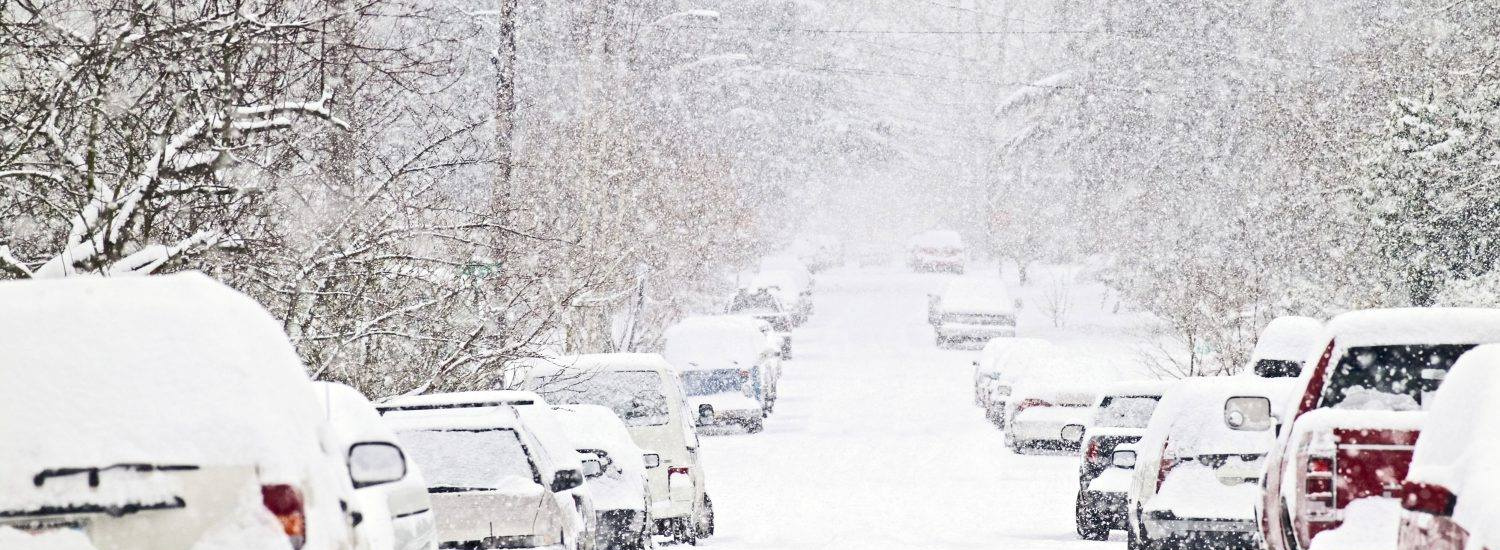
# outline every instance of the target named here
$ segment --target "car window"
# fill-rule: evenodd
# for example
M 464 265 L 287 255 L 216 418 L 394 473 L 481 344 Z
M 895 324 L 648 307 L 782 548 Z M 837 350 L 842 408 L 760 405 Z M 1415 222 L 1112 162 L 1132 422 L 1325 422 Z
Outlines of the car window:
M 720 369 L 716 370 L 694 371 L 686 371 L 681 374 L 684 392 L 690 396 L 700 396 L 727 393 L 741 392 L 748 378 L 747 372 L 733 369 Z
M 430 488 L 468 489 L 527 489 L 540 483 L 540 477 L 525 447 L 513 429 L 490 429 L 486 430 L 421 430 L 401 432 L 399 436 L 412 461 L 420 465 Z
M 614 411 L 627 426 L 633 427 L 662 425 L 668 422 L 670 413 L 667 397 L 662 391 L 662 380 L 660 374 L 654 371 L 598 371 L 592 372 L 567 371 L 553 375 L 536 377 L 526 382 L 525 387 L 541 394 L 552 404 L 585 404 L 605 406 Z
M 1094 425 L 1102 427 L 1135 428 L 1144 429 L 1149 422 L 1152 414 L 1159 402 L 1160 396 L 1108 396 L 1103 399 L 1095 416 Z
M 729 313 L 776 313 L 780 311 L 779 305 L 774 297 L 767 292 L 737 294 L 728 310 Z
M 1429 395 L 1437 389 L 1443 377 L 1457 359 L 1474 345 L 1399 345 L 1350 348 L 1330 372 L 1320 406 L 1346 409 L 1399 411 L 1420 409 Z

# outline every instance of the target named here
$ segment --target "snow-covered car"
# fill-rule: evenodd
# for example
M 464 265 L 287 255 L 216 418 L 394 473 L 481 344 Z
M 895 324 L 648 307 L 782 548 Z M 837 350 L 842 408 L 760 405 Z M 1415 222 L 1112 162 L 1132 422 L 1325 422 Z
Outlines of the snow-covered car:
M 750 317 L 766 322 L 777 331 L 788 332 L 803 322 L 802 314 L 775 292 L 764 288 L 756 289 L 741 289 L 730 301 L 724 313 Z
M 811 234 L 795 240 L 789 248 L 788 252 L 798 258 L 811 272 L 816 273 L 836 266 L 843 262 L 844 253 L 841 242 L 835 236 L 824 234 Z
M 1185 379 L 1176 383 L 1167 391 L 1156 408 L 1141 439 L 1132 445 L 1135 450 L 1114 452 L 1117 463 L 1131 462 L 1120 455 L 1133 452 L 1134 468 L 1127 494 L 1127 539 L 1131 550 L 1152 550 L 1174 544 L 1208 548 L 1253 548 L 1257 542 L 1254 510 L 1259 491 L 1257 485 L 1276 436 L 1274 419 L 1284 414 L 1286 402 L 1296 389 L 1296 379 L 1235 376 Z
M 931 230 L 912 237 L 909 246 L 908 264 L 912 270 L 920 272 L 944 271 L 962 274 L 966 269 L 968 249 L 961 236 L 956 232 L 948 230 Z
M 1397 550 L 1463 550 L 1467 548 L 1500 548 L 1500 472 L 1494 468 L 1494 458 L 1500 455 L 1500 438 L 1496 435 L 1500 420 L 1500 345 L 1484 345 L 1465 353 L 1450 370 L 1443 384 L 1433 396 L 1428 415 L 1413 452 L 1412 462 L 1401 492 L 1401 506 L 1405 509 L 1398 532 Z
M 651 506 L 649 515 L 655 523 L 655 533 L 673 537 L 680 542 L 691 542 L 711 536 L 714 530 L 712 501 L 706 490 L 704 471 L 700 464 L 698 435 L 695 430 L 696 410 L 689 407 L 676 370 L 660 355 L 641 353 L 612 353 L 583 355 L 542 360 L 530 360 L 513 368 L 520 378 L 516 385 L 544 395 L 550 402 L 561 405 L 593 404 L 610 408 L 623 421 L 635 444 L 644 450 Z
M 1017 384 L 1032 370 L 1044 371 L 1055 361 L 1062 350 L 1048 341 L 1035 338 L 1003 338 L 1004 344 L 987 344 L 987 348 L 994 350 L 991 354 L 981 354 L 981 361 L 990 361 L 990 366 L 981 366 L 990 373 L 990 381 L 982 386 L 987 392 L 984 399 L 986 418 L 1002 429 L 1006 426 L 1011 398 Z
M 982 345 L 996 337 L 1015 337 L 1017 324 L 1016 306 L 999 279 L 960 278 L 949 283 L 931 307 L 930 319 L 933 323 L 936 335 L 936 342 L 939 347 L 951 347 Z
M 1098 393 L 1096 383 L 1084 377 L 1073 377 L 1065 365 L 1060 364 L 1046 373 L 1034 372 L 1020 381 L 1016 386 L 1007 404 L 1005 431 L 1005 443 L 1013 451 L 1018 453 L 1037 447 L 1052 449 L 1078 449 L 1092 416 L 1092 408 L 1097 400 Z
M 812 279 L 803 271 L 784 269 L 765 269 L 754 275 L 742 291 L 758 292 L 763 291 L 776 295 L 793 315 L 796 325 L 802 324 L 813 311 L 812 288 Z
M 789 255 L 775 255 L 762 258 L 758 266 L 758 272 L 762 273 L 777 272 L 785 272 L 785 275 L 778 276 L 778 278 L 789 278 L 788 286 L 794 288 L 797 295 L 806 297 L 810 299 L 815 289 L 815 280 L 810 269 L 797 257 Z M 759 276 L 754 274 L 752 280 Z
M 625 424 L 610 408 L 598 405 L 565 405 L 554 407 L 558 418 L 577 451 L 599 463 L 599 472 L 588 479 L 598 520 L 598 549 L 603 550 L 642 550 L 650 546 L 654 527 L 649 515 L 649 495 L 643 451 L 634 442 Z
M 972 362 L 974 368 L 973 379 L 975 404 L 983 408 L 987 408 L 993 384 L 999 377 L 999 361 L 1010 344 L 1023 339 L 1016 338 L 995 338 L 986 343 L 981 352 L 980 357 Z
M 1363 498 L 1396 496 L 1408 469 L 1428 398 L 1439 388 L 1452 364 L 1464 353 L 1480 344 L 1500 343 L 1500 309 L 1404 308 L 1349 312 L 1330 320 L 1307 364 L 1313 366 L 1298 378 L 1302 390 L 1271 455 L 1258 514 L 1262 535 L 1272 550 L 1308 548 L 1315 535 L 1341 526 L 1344 509 Z
M 311 383 L 278 321 L 253 300 L 198 273 L 136 278 L 78 278 L 0 282 L 0 442 L 0 531 L 50 532 L 75 530 L 100 550 L 187 550 L 193 548 L 290 548 L 306 550 L 358 549 L 354 490 L 342 456 L 337 456 Z
M 767 344 L 777 356 L 781 360 L 792 360 L 792 346 L 793 338 L 791 332 L 776 330 L 770 323 L 763 321 L 758 321 L 758 329 L 766 336 Z M 779 382 L 780 369 L 776 373 Z
M 696 412 L 698 426 L 737 425 L 752 433 L 761 431 L 765 418 L 774 408 L 775 392 L 773 386 L 776 377 L 772 370 L 779 370 L 779 359 L 753 320 L 734 316 L 690 317 L 665 330 L 663 355 L 677 370 L 691 410 Z
M 1259 335 L 1250 359 L 1250 364 L 1255 374 L 1262 377 L 1297 377 L 1302 372 L 1302 363 L 1319 344 L 1318 340 L 1323 330 L 1323 322 L 1312 317 L 1285 316 L 1272 319 Z
M 1111 467 L 1113 451 L 1120 446 L 1134 443 L 1142 437 L 1156 407 L 1171 382 L 1142 382 L 1118 382 L 1105 388 L 1093 408 L 1093 416 L 1085 432 L 1079 468 L 1079 488 L 1075 502 L 1075 526 L 1080 537 L 1089 540 L 1105 540 L 1111 530 L 1126 528 L 1126 493 L 1130 477 L 1129 472 Z
M 342 384 L 327 382 L 314 382 L 316 395 L 330 427 L 334 448 L 343 453 L 355 491 L 355 499 L 363 519 L 355 528 L 369 548 L 383 550 L 432 550 L 437 548 L 436 526 L 427 484 L 418 467 L 402 448 L 395 433 L 383 420 L 372 404 L 358 390 Z
M 573 493 L 584 485 L 583 465 L 570 445 L 561 449 L 543 442 L 519 414 L 520 406 L 472 406 L 387 410 L 384 416 L 414 460 L 424 471 L 438 525 L 438 533 L 442 548 L 554 548 L 572 550 L 594 547 L 593 532 L 585 527 Z

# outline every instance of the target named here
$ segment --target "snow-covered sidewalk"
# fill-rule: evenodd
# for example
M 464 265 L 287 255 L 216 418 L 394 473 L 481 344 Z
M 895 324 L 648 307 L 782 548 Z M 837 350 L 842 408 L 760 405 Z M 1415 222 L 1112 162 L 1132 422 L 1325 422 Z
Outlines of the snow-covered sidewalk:
M 718 548 L 767 550 L 812 549 L 1120 548 L 1123 542 L 1080 542 L 1073 529 L 1077 458 L 1073 456 L 1015 456 L 1003 446 L 1002 433 L 988 424 L 972 402 L 972 360 L 978 352 L 937 350 L 925 318 L 927 292 L 936 292 L 948 277 L 879 270 L 836 270 L 819 276 L 816 316 L 795 335 L 796 360 L 786 365 L 777 410 L 761 434 L 705 437 L 703 445 L 710 493 L 716 508 L 719 535 L 704 544 Z

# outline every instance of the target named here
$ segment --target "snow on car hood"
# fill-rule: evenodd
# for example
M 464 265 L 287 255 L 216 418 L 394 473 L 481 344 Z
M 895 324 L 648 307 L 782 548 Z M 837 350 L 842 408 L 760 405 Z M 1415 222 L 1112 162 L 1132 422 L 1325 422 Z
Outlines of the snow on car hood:
M 255 301 L 202 275 L 191 273 L 139 278 L 79 278 L 0 282 L 0 348 L 6 357 L 0 363 L 0 415 L 0 465 L 0 509 L 22 507 L 39 497 L 31 476 L 48 468 L 105 466 L 122 463 L 255 467 L 264 483 L 301 483 L 309 464 L 328 458 L 319 455 L 319 430 L 323 417 L 298 356 L 274 319 Z M 161 479 L 167 475 L 133 476 Z

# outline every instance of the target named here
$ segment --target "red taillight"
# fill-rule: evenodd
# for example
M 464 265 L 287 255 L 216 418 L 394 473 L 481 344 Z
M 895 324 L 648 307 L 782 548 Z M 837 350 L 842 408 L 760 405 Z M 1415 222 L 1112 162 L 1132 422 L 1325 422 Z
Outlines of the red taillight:
M 1017 404 L 1015 413 L 1017 414 L 1029 408 L 1036 407 L 1051 407 L 1052 404 L 1044 400 L 1033 398 L 1029 398 L 1021 401 Z
M 689 475 L 689 467 L 670 467 L 668 470 L 668 475 Z
M 1155 493 L 1159 492 L 1167 476 L 1180 462 L 1177 458 L 1168 455 L 1168 450 L 1171 440 L 1167 440 L 1162 447 Z
M 1097 440 L 1090 440 L 1085 453 L 1085 460 L 1091 463 L 1095 463 L 1099 461 L 1099 446 Z
M 1306 477 L 1304 485 L 1306 500 L 1316 502 L 1320 502 L 1331 505 L 1334 501 L 1334 471 L 1335 467 L 1333 458 L 1324 456 L 1313 456 L 1308 458 L 1306 469 Z
M 305 541 L 306 532 L 305 511 L 303 499 L 299 491 L 292 485 L 262 485 L 263 505 L 276 517 L 282 526 L 284 532 L 289 538 L 294 549 L 301 549 Z

